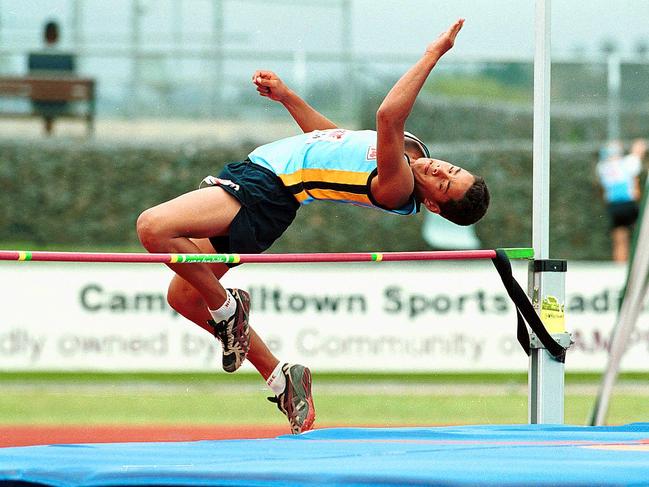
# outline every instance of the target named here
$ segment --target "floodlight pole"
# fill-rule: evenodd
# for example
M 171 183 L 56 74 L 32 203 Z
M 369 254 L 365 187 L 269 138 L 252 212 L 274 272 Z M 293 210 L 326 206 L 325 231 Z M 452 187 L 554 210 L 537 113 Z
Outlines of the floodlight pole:
M 570 343 L 570 336 L 566 333 L 563 318 L 563 309 L 565 301 L 565 281 L 566 261 L 549 259 L 550 121 L 551 56 L 550 51 L 551 16 L 551 0 L 536 0 L 535 11 L 534 103 L 533 164 L 533 228 L 532 236 L 535 260 L 529 264 L 528 293 L 535 308 L 549 332 L 562 344 Z M 530 424 L 564 423 L 564 364 L 553 357 L 532 332 L 530 339 L 528 418 Z
M 607 132 L 607 137 L 609 141 L 619 139 L 621 135 L 620 126 L 620 97 L 621 75 L 621 60 L 619 54 L 615 52 L 609 54 L 607 61 L 607 79 L 608 101 Z

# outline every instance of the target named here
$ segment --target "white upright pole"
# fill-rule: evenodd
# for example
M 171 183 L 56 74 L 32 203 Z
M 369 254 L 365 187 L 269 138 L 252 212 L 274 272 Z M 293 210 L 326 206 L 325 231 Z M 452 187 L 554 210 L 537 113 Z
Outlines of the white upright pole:
M 549 260 L 550 121 L 551 50 L 550 45 L 551 21 L 551 0 L 536 0 L 535 11 L 534 103 L 533 164 L 533 231 L 532 236 L 535 259 L 530 265 L 528 291 L 534 307 L 543 319 L 545 307 L 559 302 L 562 317 L 565 298 L 565 261 Z M 529 367 L 529 402 L 528 415 L 530 424 L 549 423 L 562 424 L 564 411 L 564 364 L 552 356 L 532 333 Z M 562 318 L 559 323 L 543 322 L 549 332 L 561 334 L 556 338 L 561 342 L 569 339 Z
M 533 225 L 532 240 L 536 259 L 549 259 L 549 220 L 550 126 L 551 46 L 551 0 L 536 0 L 535 25 L 534 89 L 533 148 Z

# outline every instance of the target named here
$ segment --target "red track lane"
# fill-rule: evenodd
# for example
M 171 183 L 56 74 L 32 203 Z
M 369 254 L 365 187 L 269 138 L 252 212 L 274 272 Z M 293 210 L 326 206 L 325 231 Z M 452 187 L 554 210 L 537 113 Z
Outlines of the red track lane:
M 235 254 L 240 258 L 239 263 L 309 263 L 342 262 L 401 261 L 459 260 L 493 259 L 496 255 L 496 250 L 459 250 L 455 251 L 390 252 L 334 253 L 305 253 L 283 254 Z M 119 253 L 77 252 L 61 252 L 31 251 L 29 261 L 70 262 L 119 263 L 170 263 L 176 254 Z M 19 261 L 21 251 L 7 250 L 0 250 L 0 260 Z M 376 259 L 375 255 L 380 255 L 380 259 Z
M 130 442 L 158 442 L 239 439 L 273 438 L 281 435 L 290 434 L 290 427 L 286 426 L 268 426 L 249 425 L 233 426 L 221 425 L 217 426 L 195 425 L 176 426 L 136 425 L 110 425 L 88 426 L 64 425 L 58 426 L 14 425 L 0 426 L 0 447 L 30 446 L 35 445 L 95 443 Z

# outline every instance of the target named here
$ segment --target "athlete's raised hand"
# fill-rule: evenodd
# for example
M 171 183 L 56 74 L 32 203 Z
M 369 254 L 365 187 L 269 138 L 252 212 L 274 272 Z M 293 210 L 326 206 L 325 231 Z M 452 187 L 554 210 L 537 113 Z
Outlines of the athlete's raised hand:
M 290 90 L 278 76 L 274 72 L 265 70 L 257 70 L 254 74 L 252 78 L 253 83 L 256 85 L 258 93 L 263 96 L 275 101 L 282 102 L 286 99 L 289 94 Z
M 458 19 L 455 23 L 450 26 L 445 32 L 441 33 L 437 39 L 428 45 L 426 52 L 434 54 L 440 57 L 453 47 L 456 39 L 457 35 L 464 25 L 464 19 Z

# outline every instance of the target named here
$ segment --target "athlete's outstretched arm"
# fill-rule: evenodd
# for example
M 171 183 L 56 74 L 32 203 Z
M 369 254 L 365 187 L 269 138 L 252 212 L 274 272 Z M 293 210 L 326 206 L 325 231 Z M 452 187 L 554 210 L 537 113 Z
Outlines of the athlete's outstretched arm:
M 413 190 L 414 182 L 411 170 L 404 162 L 404 135 L 405 123 L 411 111 L 417 96 L 433 68 L 442 56 L 453 47 L 456 37 L 464 23 L 464 19 L 459 19 L 434 41 L 428 45 L 424 54 L 397 82 L 386 96 L 376 114 L 377 130 L 377 157 L 378 175 L 372 187 L 373 196 L 384 206 L 396 208 L 405 203 Z
M 337 128 L 335 124 L 308 104 L 292 90 L 288 88 L 280 78 L 274 73 L 270 71 L 259 70 L 254 73 L 252 80 L 255 84 L 260 95 L 282 103 L 304 132 Z

